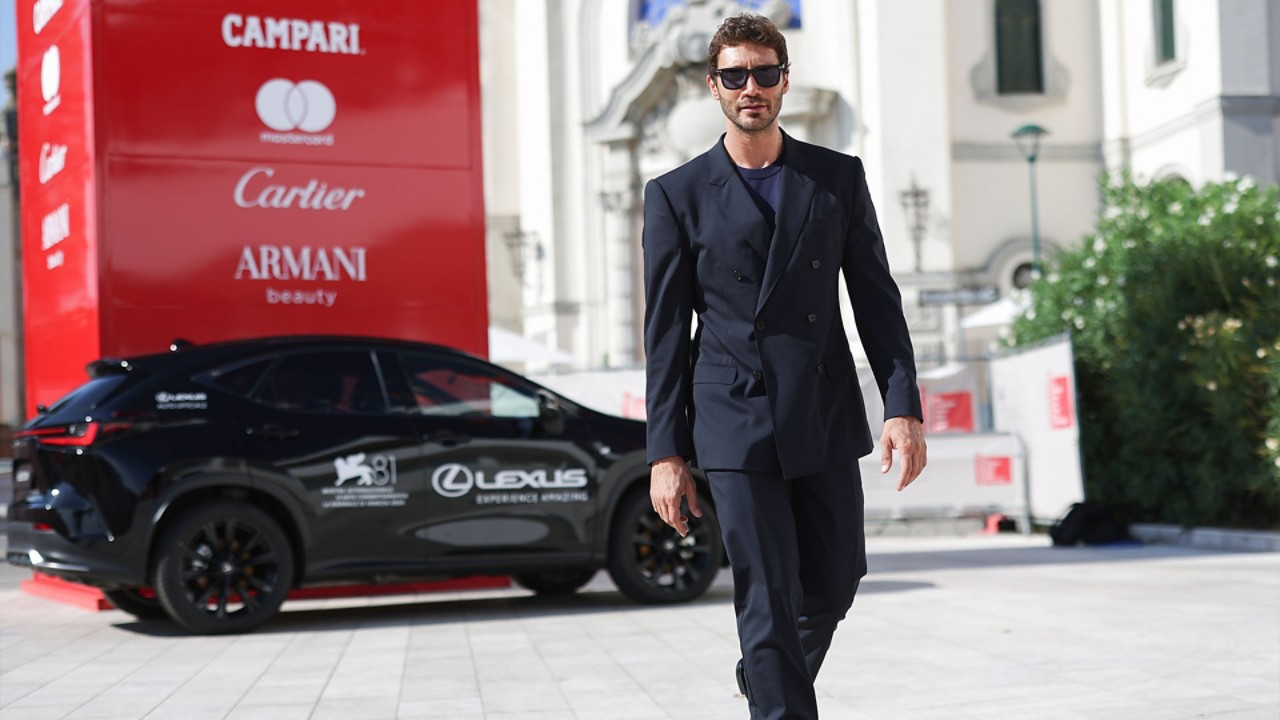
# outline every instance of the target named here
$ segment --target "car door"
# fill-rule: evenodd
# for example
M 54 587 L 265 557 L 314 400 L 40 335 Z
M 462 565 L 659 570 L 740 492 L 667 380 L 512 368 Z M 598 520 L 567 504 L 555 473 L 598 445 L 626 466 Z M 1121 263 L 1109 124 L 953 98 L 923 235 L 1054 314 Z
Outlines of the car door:
M 395 360 L 406 383 L 411 418 L 420 438 L 423 468 L 427 483 L 425 523 L 419 531 L 428 558 L 439 564 L 484 555 L 495 564 L 521 557 L 565 556 L 588 553 L 599 493 L 597 464 L 588 448 L 585 423 L 571 411 L 560 408 L 554 397 L 515 375 L 479 360 L 446 353 L 399 351 Z
M 265 481 L 283 484 L 303 500 L 313 520 L 308 555 L 311 579 L 357 577 L 372 572 L 392 572 L 397 568 L 422 564 L 416 524 L 422 516 L 425 481 L 420 464 L 419 438 L 406 414 L 389 409 L 385 386 L 371 349 L 331 349 L 283 354 L 273 363 L 252 394 L 252 409 L 242 420 L 251 455 L 260 462 L 255 472 Z

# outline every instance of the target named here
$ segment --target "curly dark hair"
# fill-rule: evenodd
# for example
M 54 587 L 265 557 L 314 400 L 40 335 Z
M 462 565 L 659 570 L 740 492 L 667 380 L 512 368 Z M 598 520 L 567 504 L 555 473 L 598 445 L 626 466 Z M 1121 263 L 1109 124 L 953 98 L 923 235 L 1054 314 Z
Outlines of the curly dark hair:
M 767 17 L 746 12 L 742 12 L 736 16 L 727 17 L 720 25 L 710 41 L 708 52 L 708 74 L 712 76 L 717 69 L 718 56 L 725 47 L 733 47 L 749 43 L 763 46 L 774 50 L 781 65 L 785 66 L 789 65 L 785 38 L 774 23 Z

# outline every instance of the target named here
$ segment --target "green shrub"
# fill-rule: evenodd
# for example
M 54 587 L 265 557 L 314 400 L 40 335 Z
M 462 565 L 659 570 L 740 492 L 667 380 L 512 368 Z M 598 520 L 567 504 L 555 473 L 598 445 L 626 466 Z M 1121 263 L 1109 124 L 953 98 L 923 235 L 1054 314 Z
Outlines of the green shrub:
M 1140 185 L 1124 175 L 1102 183 L 1104 215 L 1080 247 L 1059 254 L 1030 289 L 1030 307 L 1012 326 L 1011 344 L 1029 343 L 1070 330 L 1074 344 L 1087 496 L 1115 507 L 1127 520 L 1235 527 L 1280 527 L 1280 266 L 1280 188 L 1259 188 L 1247 177 L 1194 189 L 1179 180 Z

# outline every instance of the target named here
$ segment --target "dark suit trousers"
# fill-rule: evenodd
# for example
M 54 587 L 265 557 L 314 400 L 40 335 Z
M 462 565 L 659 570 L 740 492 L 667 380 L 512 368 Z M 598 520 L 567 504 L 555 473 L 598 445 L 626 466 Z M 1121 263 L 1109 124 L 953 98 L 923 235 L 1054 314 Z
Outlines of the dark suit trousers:
M 830 644 L 837 624 L 846 616 L 866 567 L 862 488 L 857 463 L 809 476 L 787 480 L 779 474 L 744 471 L 707 471 L 734 579 L 734 603 L 753 720 L 816 719 L 818 714 L 813 684 Z

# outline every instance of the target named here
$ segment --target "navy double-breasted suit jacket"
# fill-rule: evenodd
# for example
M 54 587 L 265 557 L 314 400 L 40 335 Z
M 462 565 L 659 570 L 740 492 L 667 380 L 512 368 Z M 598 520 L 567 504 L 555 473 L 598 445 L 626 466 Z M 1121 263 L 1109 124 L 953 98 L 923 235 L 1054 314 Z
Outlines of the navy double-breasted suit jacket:
M 778 471 L 788 478 L 809 475 L 852 462 L 874 449 L 839 305 L 839 274 L 845 277 L 859 335 L 884 399 L 885 417 L 922 416 L 912 348 L 897 287 L 891 276 L 861 160 L 785 136 L 780 197 L 773 236 L 721 142 L 704 154 L 647 184 L 644 199 L 645 344 L 647 360 L 648 461 L 679 455 L 705 469 Z

